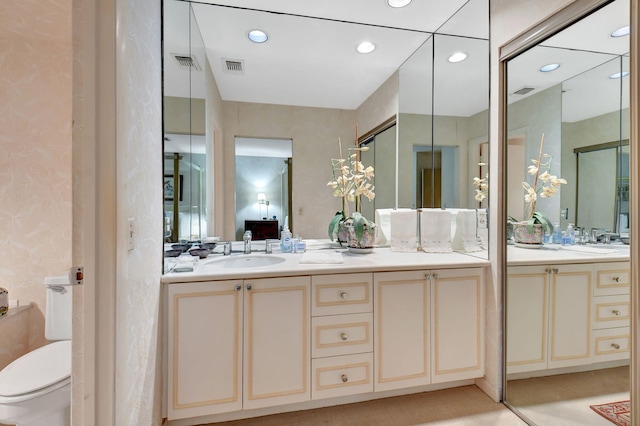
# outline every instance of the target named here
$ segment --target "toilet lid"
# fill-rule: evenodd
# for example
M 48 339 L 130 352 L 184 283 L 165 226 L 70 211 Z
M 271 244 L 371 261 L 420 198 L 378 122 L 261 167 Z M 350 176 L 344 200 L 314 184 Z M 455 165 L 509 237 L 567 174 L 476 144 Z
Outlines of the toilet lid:
M 0 371 L 0 396 L 15 396 L 33 392 L 51 385 L 70 377 L 71 369 L 71 340 L 54 342 L 37 349 L 19 358 Z

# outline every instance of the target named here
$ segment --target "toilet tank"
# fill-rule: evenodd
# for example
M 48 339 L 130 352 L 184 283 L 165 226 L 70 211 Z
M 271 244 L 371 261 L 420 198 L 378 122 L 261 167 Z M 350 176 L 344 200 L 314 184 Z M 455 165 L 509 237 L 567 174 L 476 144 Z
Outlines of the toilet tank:
M 45 325 L 45 337 L 49 340 L 71 340 L 72 336 L 72 286 L 70 285 L 68 276 L 57 276 L 53 277 L 46 277 L 44 281 L 46 288 Z

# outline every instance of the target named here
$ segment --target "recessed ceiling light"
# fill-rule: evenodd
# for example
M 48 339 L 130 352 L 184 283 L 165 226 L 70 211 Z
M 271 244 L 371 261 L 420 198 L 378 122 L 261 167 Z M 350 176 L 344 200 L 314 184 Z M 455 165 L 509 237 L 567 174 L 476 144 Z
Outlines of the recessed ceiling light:
M 375 50 L 375 45 L 372 43 L 368 41 L 362 41 L 357 47 L 357 51 L 360 53 L 367 54 L 365 53 L 370 53 Z
M 628 25 L 622 27 L 617 29 L 610 34 L 611 37 L 621 37 L 626 36 L 630 34 L 630 26 Z
M 622 72 L 615 73 L 609 76 L 610 79 L 616 79 L 628 76 L 630 72 L 624 71 Z
M 268 39 L 268 35 L 264 31 L 256 29 L 249 31 L 248 36 L 248 37 L 252 42 L 259 43 L 263 43 L 267 41 Z
M 395 8 L 399 8 L 407 6 L 412 0 L 387 0 L 388 5 L 391 7 Z
M 462 52 L 455 52 L 457 53 L 453 53 L 448 59 L 449 62 L 454 63 L 460 62 L 465 60 L 466 59 L 468 55 L 466 53 Z
M 559 68 L 560 66 L 560 64 L 556 63 L 552 63 L 541 67 L 540 70 L 540 72 L 550 72 L 555 70 Z

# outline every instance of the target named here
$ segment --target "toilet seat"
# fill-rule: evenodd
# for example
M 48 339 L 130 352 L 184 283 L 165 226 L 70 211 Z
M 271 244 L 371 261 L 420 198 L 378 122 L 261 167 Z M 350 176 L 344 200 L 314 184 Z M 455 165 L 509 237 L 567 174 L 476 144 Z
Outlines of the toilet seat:
M 17 359 L 0 371 L 0 402 L 16 402 L 42 395 L 64 386 L 70 382 L 71 366 L 71 340 L 54 342 L 32 351 Z

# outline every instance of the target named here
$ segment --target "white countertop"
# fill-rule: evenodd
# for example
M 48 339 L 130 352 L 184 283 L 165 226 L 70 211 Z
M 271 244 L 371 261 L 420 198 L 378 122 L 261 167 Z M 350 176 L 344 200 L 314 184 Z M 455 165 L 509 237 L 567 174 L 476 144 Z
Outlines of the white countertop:
M 552 244 L 545 244 L 541 249 L 533 249 L 517 247 L 513 245 L 509 245 L 507 249 L 507 262 L 509 266 L 537 265 L 543 263 L 547 264 L 566 263 L 586 263 L 601 262 L 628 261 L 630 253 L 629 249 L 630 245 L 619 244 L 601 245 L 582 245 L 564 246 Z
M 179 283 L 199 281 L 274 277 L 299 275 L 394 271 L 425 269 L 484 267 L 490 264 L 486 258 L 459 253 L 392 252 L 389 247 L 380 247 L 367 254 L 354 254 L 334 243 L 323 242 L 321 240 L 309 242 L 307 253 L 281 253 L 275 247 L 273 255 L 257 252 L 265 247 L 257 241 L 252 243 L 252 249 L 257 250 L 250 255 L 232 253 L 232 257 L 239 259 L 249 256 L 269 256 L 281 258 L 282 262 L 274 265 L 247 268 L 237 267 L 222 267 L 218 262 L 230 257 L 221 255 L 219 247 L 205 259 L 200 259 L 193 272 L 169 272 L 161 278 L 161 283 Z M 340 263 L 301 263 L 301 261 L 321 261 L 325 257 L 327 261 Z M 234 251 L 242 248 L 242 242 L 233 246 Z

